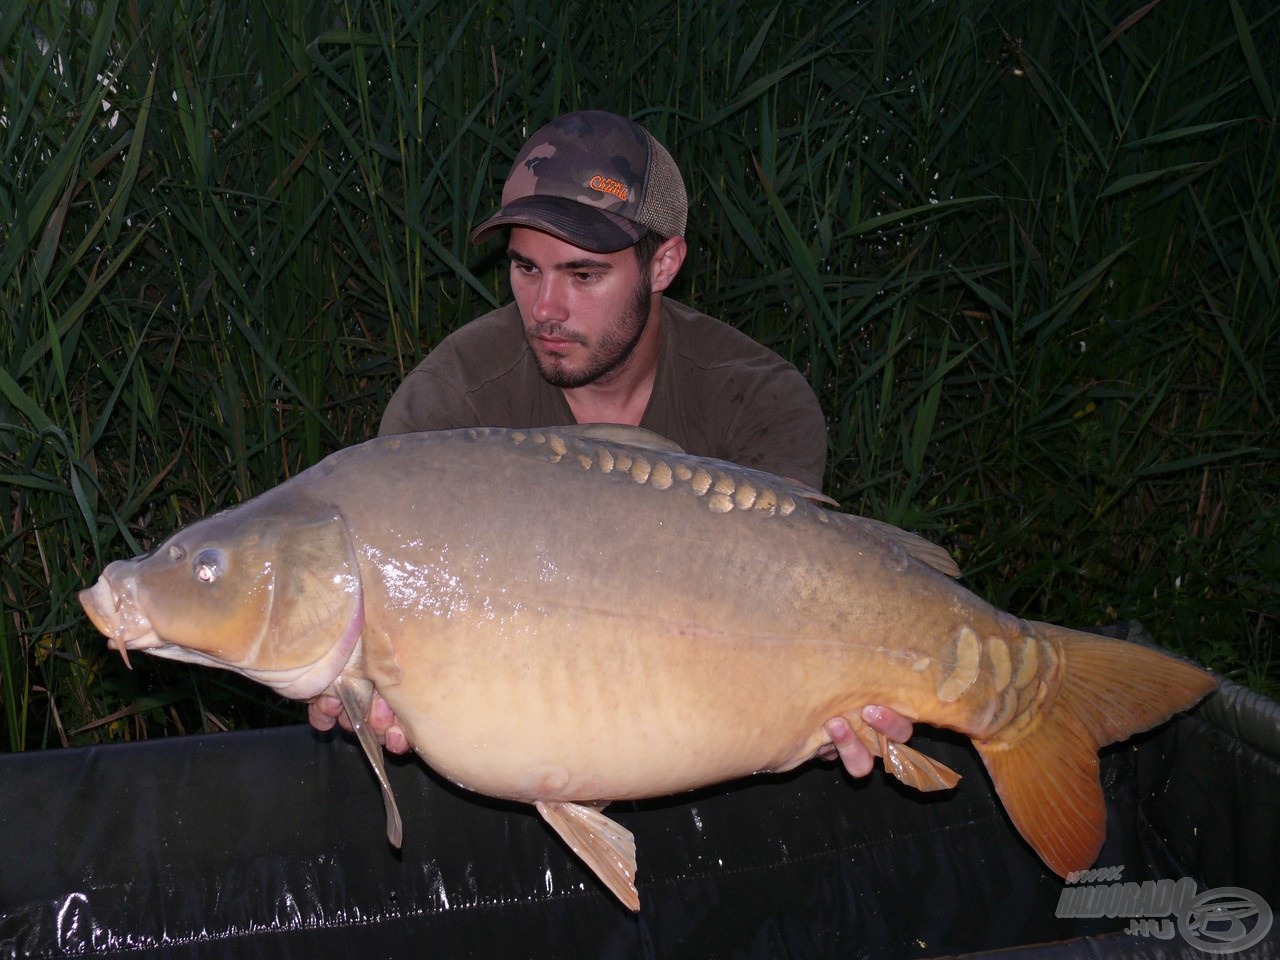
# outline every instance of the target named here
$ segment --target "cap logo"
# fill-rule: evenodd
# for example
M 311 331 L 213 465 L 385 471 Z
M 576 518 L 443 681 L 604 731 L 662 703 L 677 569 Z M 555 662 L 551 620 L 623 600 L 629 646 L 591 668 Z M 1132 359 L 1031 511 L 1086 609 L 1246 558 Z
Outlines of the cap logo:
M 626 185 L 616 180 L 597 175 L 589 181 L 590 188 L 597 191 L 615 196 L 624 202 L 628 201 L 628 192 Z

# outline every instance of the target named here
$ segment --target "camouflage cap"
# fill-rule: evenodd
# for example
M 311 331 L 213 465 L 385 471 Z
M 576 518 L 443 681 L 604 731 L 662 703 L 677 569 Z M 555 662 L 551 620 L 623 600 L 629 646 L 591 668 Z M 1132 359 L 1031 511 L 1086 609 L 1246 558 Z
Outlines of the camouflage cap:
M 480 243 L 502 227 L 521 225 L 544 231 L 591 252 L 610 253 L 631 246 L 651 231 L 665 237 L 684 236 L 687 216 L 687 198 L 680 172 L 667 150 L 642 127 L 629 119 L 604 111 L 578 111 L 562 116 L 534 132 L 515 159 L 504 186 L 501 208 L 471 231 L 471 243 Z

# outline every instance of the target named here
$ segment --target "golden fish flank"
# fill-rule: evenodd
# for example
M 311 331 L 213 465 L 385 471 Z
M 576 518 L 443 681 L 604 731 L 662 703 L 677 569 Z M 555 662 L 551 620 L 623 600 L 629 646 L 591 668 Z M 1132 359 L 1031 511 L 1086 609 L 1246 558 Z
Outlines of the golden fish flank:
M 1089 866 L 1101 845 L 1106 819 L 1095 751 L 1190 706 L 1214 686 L 1209 674 L 1157 651 L 1014 617 L 987 604 L 954 581 L 959 572 L 942 549 L 891 525 L 830 510 L 832 500 L 782 478 L 687 454 L 643 430 L 597 426 L 517 431 L 477 429 L 389 437 L 346 449 L 246 504 L 181 529 L 149 556 L 112 563 L 80 600 L 113 649 L 146 652 L 237 670 L 295 698 L 332 690 L 361 719 L 376 689 L 395 710 L 420 758 L 456 783 L 486 794 L 530 803 L 628 908 L 639 906 L 633 837 L 600 810 L 614 800 L 669 794 L 766 770 L 786 770 L 812 759 L 826 741 L 823 721 L 880 702 L 922 723 L 955 729 L 971 737 L 1014 824 L 1046 863 L 1061 874 Z M 882 741 L 860 726 L 858 733 L 894 776 L 922 790 L 954 787 L 956 774 L 909 747 Z M 380 778 L 391 842 L 399 843 L 400 822 L 375 740 L 361 723 L 356 732 Z M 189 559 L 213 548 L 224 561 L 201 572 Z

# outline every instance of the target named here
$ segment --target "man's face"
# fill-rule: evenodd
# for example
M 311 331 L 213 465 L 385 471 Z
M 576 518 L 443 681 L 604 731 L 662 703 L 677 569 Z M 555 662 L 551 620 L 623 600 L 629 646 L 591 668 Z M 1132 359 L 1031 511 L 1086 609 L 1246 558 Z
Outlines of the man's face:
M 593 253 L 531 228 L 513 227 L 508 247 L 512 290 L 524 323 L 526 335 L 542 376 L 555 387 L 570 388 L 605 382 L 625 369 L 648 324 L 652 303 L 650 279 L 631 249 L 608 254 Z

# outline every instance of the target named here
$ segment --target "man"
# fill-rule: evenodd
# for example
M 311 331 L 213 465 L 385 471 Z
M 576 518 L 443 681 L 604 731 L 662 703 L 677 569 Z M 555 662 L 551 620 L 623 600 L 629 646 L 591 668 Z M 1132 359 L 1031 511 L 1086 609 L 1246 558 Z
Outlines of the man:
M 471 426 L 530 427 L 599 422 L 639 425 L 669 438 L 690 453 L 729 460 L 821 487 L 827 447 L 824 418 L 812 390 L 794 366 L 733 328 L 662 296 L 684 263 L 687 198 L 681 175 L 667 151 L 637 123 L 604 111 L 580 111 L 563 116 L 537 131 L 517 155 L 503 190 L 501 208 L 471 232 L 473 244 L 506 233 L 514 302 L 467 324 L 441 342 L 405 380 L 392 397 L 381 421 L 380 435 Z M 818 756 L 840 759 L 854 777 L 869 773 L 874 759 L 846 717 L 834 717 L 823 726 L 831 739 Z M 368 722 L 390 752 L 405 752 L 410 746 L 384 701 L 376 698 Z M 892 710 L 869 705 L 861 718 L 874 730 L 897 742 L 910 738 L 912 723 Z M 350 725 L 335 697 L 320 697 L 309 708 L 310 723 L 321 730 Z

